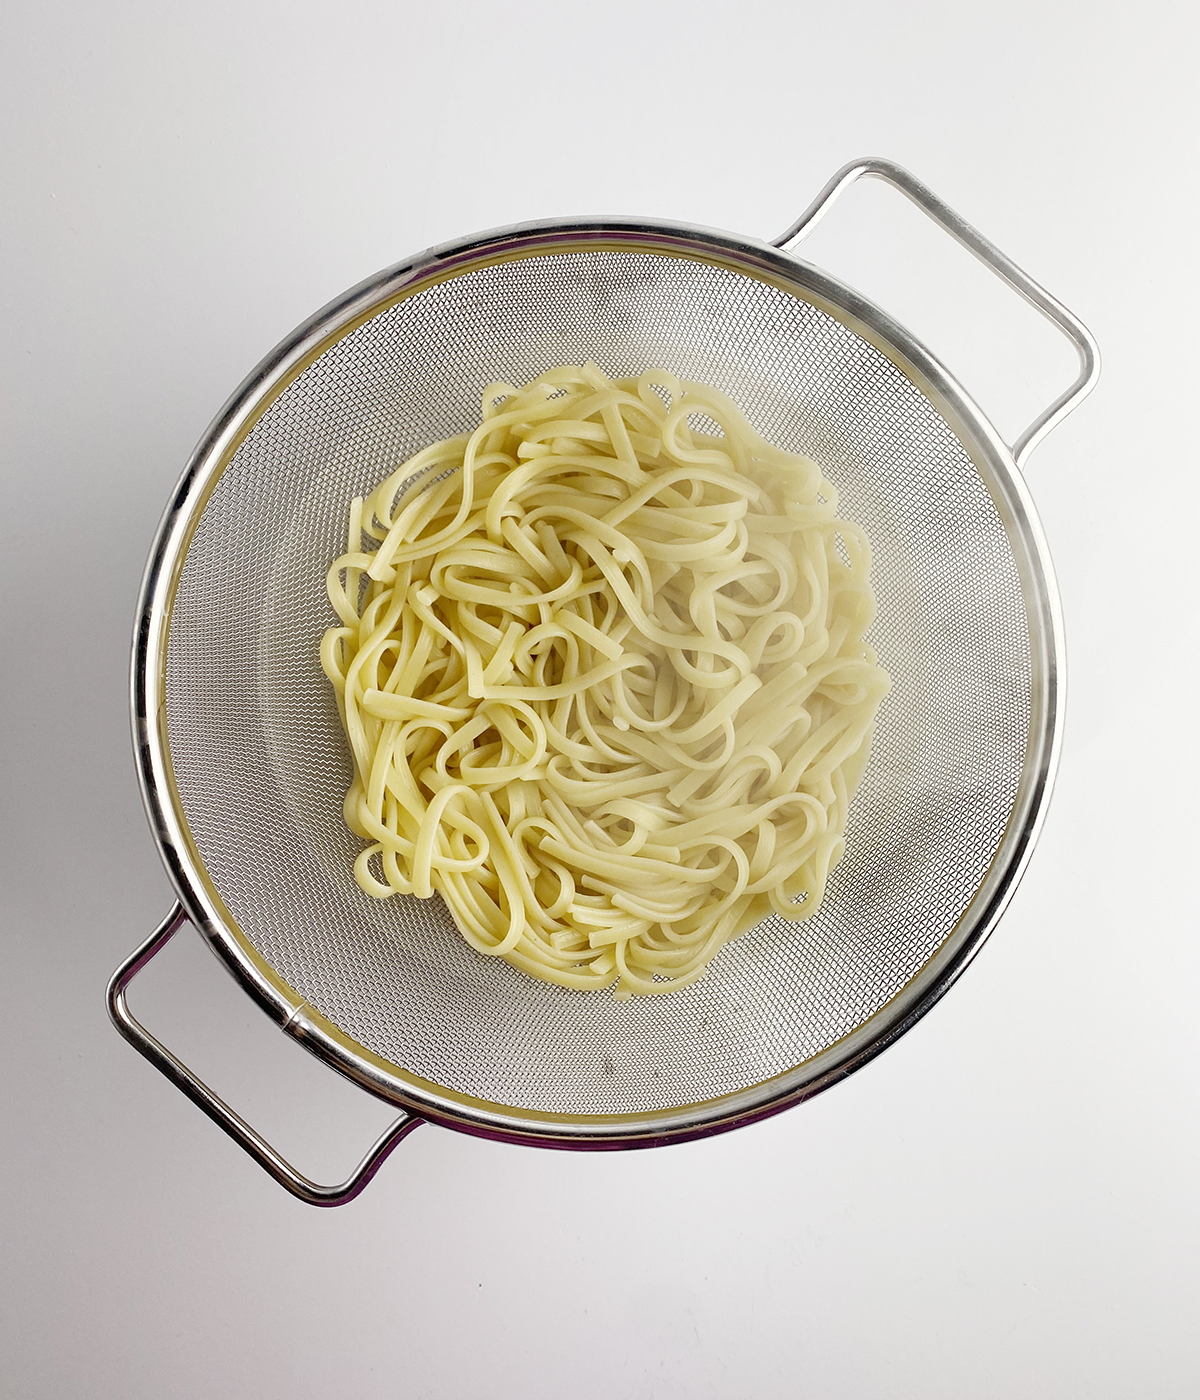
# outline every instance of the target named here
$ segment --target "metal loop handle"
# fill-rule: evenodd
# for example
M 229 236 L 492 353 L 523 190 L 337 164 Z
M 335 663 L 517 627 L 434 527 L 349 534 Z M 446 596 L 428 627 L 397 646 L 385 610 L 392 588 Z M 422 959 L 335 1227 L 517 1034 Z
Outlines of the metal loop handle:
M 121 1034 L 147 1059 L 233 1139 L 280 1184 L 298 1198 L 313 1206 L 336 1207 L 352 1201 L 369 1183 L 398 1142 L 425 1120 L 405 1113 L 387 1128 L 344 1184 L 324 1187 L 298 1172 L 220 1098 L 205 1085 L 134 1018 L 127 1005 L 126 989 L 136 974 L 159 953 L 189 919 L 178 902 L 161 925 L 117 970 L 108 985 L 107 1000 L 110 1017 Z
M 861 177 L 879 178 L 900 191 L 1062 331 L 1073 344 L 1080 358 L 1080 373 L 1076 380 L 1018 438 L 1011 448 L 1016 465 L 1021 468 L 1038 442 L 1079 404 L 1094 387 L 1100 372 L 1099 348 L 1090 332 L 1076 317 L 918 179 L 896 163 L 880 158 L 864 158 L 850 162 L 835 174 L 793 225 L 772 242 L 783 250 L 812 231 L 840 194 Z

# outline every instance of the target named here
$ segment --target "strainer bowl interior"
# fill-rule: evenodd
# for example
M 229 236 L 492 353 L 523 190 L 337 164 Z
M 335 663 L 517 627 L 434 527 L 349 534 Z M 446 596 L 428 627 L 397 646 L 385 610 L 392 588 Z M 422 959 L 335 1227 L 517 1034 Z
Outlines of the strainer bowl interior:
M 825 275 L 761 245 L 663 224 L 544 225 L 455 246 L 374 279 L 300 329 L 239 391 L 200 448 L 164 523 L 143 630 L 144 782 L 179 891 L 217 949 L 291 1030 L 377 1093 L 460 1126 L 530 1136 L 628 1139 L 711 1129 L 812 1091 L 888 1041 L 951 981 L 995 920 L 1025 858 L 1045 798 L 1054 747 L 1057 603 L 1035 516 L 1006 448 L 952 379 L 900 326 Z M 724 389 L 770 441 L 817 458 L 871 542 L 878 617 L 869 637 L 893 680 L 847 831 L 847 852 L 817 916 L 796 926 L 773 918 L 722 951 L 703 980 L 670 996 L 622 1000 L 545 985 L 466 946 L 439 901 L 368 899 L 350 875 L 358 844 L 340 818 L 351 765 L 316 648 L 333 616 L 324 592 L 325 569 L 342 548 L 348 502 L 427 443 L 476 424 L 482 387 L 497 378 L 523 384 L 552 365 L 591 359 L 612 376 L 659 366 Z

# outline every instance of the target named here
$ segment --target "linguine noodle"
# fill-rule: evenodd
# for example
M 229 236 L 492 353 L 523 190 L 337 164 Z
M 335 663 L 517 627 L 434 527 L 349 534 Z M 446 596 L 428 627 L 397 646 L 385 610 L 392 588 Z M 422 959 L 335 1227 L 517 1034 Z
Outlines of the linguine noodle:
M 837 515 L 837 492 L 812 460 L 767 444 L 725 395 L 655 368 L 634 379 L 610 380 L 591 364 L 554 369 L 524 388 L 498 382 L 485 389 L 479 429 L 429 446 L 351 507 L 347 551 L 329 570 L 328 593 L 340 620 L 320 644 L 355 763 L 344 820 L 367 844 L 354 865 L 357 882 L 371 896 L 440 894 L 470 946 L 544 980 L 583 990 L 615 983 L 617 996 L 670 991 L 698 979 L 722 945 L 774 913 L 792 921 L 814 914 L 842 851 L 848 805 L 866 761 L 875 716 L 889 681 L 863 637 L 874 616 L 867 543 L 858 527 Z

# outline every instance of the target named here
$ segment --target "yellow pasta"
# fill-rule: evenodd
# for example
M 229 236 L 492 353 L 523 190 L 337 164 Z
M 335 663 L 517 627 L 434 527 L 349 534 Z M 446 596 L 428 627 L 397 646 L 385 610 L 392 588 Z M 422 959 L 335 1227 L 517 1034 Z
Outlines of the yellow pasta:
M 343 817 L 366 843 L 353 872 L 368 895 L 441 896 L 471 947 L 570 989 L 615 986 L 616 996 L 668 992 L 699 979 L 721 946 L 774 913 L 792 921 L 814 914 L 842 852 L 848 804 L 866 762 L 875 716 L 889 681 L 863 637 L 874 616 L 867 540 L 837 512 L 837 492 L 812 460 L 771 447 L 724 394 L 655 368 L 634 379 L 610 380 L 593 364 L 552 369 L 525 388 L 497 382 L 484 391 L 479 429 L 429 446 L 351 507 L 347 550 L 328 573 L 329 597 L 341 621 L 321 641 L 321 663 L 334 688 L 355 766 Z

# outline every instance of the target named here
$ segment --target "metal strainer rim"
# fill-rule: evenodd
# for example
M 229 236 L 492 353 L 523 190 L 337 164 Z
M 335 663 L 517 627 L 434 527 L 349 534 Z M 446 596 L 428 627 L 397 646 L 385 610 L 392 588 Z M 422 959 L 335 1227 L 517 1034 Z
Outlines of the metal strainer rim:
M 958 383 L 928 350 L 885 312 L 824 272 L 763 242 L 700 227 L 657 220 L 605 218 L 545 221 L 511 226 L 441 245 L 367 279 L 318 311 L 281 342 L 240 385 L 203 435 L 169 501 L 151 552 L 139 601 L 132 670 L 133 730 L 140 786 L 158 848 L 184 910 L 235 978 L 284 1029 L 317 1056 L 372 1093 L 418 1115 L 468 1132 L 543 1145 L 599 1148 L 645 1146 L 727 1130 L 809 1098 L 870 1060 L 925 1014 L 965 969 L 999 919 L 1023 872 L 1045 815 L 1061 743 L 1062 616 L 1050 558 L 1030 494 L 1005 442 Z M 989 870 L 952 933 L 904 989 L 853 1032 L 806 1062 L 746 1089 L 687 1105 L 638 1113 L 593 1115 L 538 1112 L 472 1099 L 404 1071 L 358 1044 L 299 996 L 258 954 L 225 906 L 192 840 L 172 772 L 165 722 L 165 661 L 172 603 L 191 535 L 211 491 L 251 426 L 290 382 L 334 342 L 391 304 L 429 285 L 490 262 L 605 246 L 710 261 L 782 288 L 831 315 L 895 363 L 945 417 L 989 486 L 1012 544 L 1028 612 L 1033 697 L 1026 759 L 1012 814 Z

